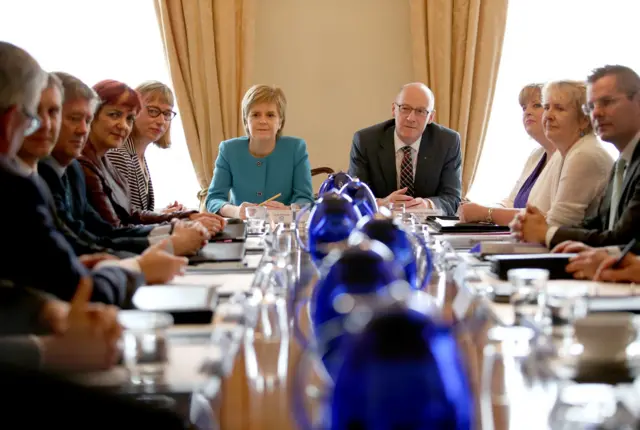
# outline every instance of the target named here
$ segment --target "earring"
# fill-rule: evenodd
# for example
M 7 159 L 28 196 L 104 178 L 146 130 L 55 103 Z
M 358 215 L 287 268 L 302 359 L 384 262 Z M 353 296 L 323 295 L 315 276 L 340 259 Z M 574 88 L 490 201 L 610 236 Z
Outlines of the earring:
M 580 133 L 580 137 L 584 137 L 586 134 L 584 130 L 581 130 Z

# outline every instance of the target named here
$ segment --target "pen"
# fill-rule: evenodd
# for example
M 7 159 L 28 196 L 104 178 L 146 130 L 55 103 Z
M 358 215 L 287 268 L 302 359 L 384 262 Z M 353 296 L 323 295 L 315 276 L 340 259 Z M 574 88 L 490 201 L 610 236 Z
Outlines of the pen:
M 635 245 L 636 244 L 636 240 L 634 237 L 625 247 L 622 251 L 621 255 L 611 267 L 611 268 L 615 269 L 619 267 L 622 261 Z
M 263 206 L 263 205 L 276 199 L 281 196 L 281 193 L 279 193 L 259 204 L 259 206 Z

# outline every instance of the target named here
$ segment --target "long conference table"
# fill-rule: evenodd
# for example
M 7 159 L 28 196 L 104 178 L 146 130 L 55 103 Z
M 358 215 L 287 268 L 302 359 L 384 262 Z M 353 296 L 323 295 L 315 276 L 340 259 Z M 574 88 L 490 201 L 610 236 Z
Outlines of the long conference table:
M 296 429 L 292 414 L 293 376 L 302 351 L 292 333 L 284 337 L 279 345 L 257 339 L 245 344 L 243 319 L 232 310 L 233 306 L 220 303 L 210 324 L 174 326 L 170 331 L 169 363 L 164 384 L 154 387 L 132 387 L 127 384 L 127 374 L 124 368 L 117 367 L 111 371 L 77 376 L 79 381 L 128 393 L 166 393 L 178 398 L 198 392 L 211 406 L 221 429 L 229 430 Z M 475 411 L 476 429 L 482 429 L 480 409 L 481 378 L 484 348 L 487 343 L 487 333 L 492 327 L 513 325 L 515 312 L 511 305 L 495 303 L 476 292 L 482 287 L 498 281 L 489 274 L 484 263 L 470 257 L 465 250 L 457 250 L 463 258 L 456 270 L 434 273 L 427 291 L 442 302 L 442 313 L 445 319 L 452 320 L 474 317 L 482 324 L 471 334 L 460 333 L 458 340 L 466 362 L 470 383 L 476 399 Z M 498 401 L 493 403 L 493 416 L 496 429 L 546 428 L 546 417 L 555 400 L 555 392 L 547 387 L 528 397 L 530 403 L 523 406 Z M 189 269 L 188 274 L 196 273 L 213 284 L 224 284 L 225 288 L 245 290 L 252 281 L 252 272 L 260 263 L 262 252 L 254 237 L 243 263 L 245 270 L 238 271 L 238 266 L 224 263 L 209 266 L 210 270 L 196 267 Z M 623 295 L 630 294 L 628 285 L 591 283 L 592 294 Z M 255 380 L 256 360 L 259 367 L 278 368 L 277 377 L 267 380 Z M 496 371 L 492 383 L 497 389 L 509 392 L 509 380 L 504 383 L 504 373 Z M 303 251 L 297 250 L 292 253 L 292 257 L 301 268 L 312 263 Z M 189 404 L 184 402 L 179 408 L 186 417 L 189 413 Z M 308 284 L 314 284 L 317 278 L 312 277 Z

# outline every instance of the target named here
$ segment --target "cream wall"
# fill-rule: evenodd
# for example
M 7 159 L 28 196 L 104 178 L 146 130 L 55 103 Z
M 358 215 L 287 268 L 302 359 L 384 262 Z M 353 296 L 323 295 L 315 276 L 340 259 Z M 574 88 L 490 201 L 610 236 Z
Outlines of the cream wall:
M 288 100 L 285 134 L 303 137 L 307 142 L 312 167 L 328 166 L 336 170 L 348 170 L 350 144 L 354 132 L 359 129 L 390 118 L 392 101 L 400 86 L 412 80 L 412 68 L 409 23 L 409 0 L 258 0 L 257 7 L 254 83 L 274 84 L 283 88 Z M 325 176 L 314 178 L 314 186 L 316 190 Z

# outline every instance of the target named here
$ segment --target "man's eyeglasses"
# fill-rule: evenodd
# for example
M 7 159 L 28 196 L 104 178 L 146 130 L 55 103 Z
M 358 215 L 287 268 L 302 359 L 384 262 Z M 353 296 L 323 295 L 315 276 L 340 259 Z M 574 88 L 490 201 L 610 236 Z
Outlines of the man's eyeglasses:
M 619 96 L 615 97 L 609 96 L 604 96 L 594 101 L 582 105 L 582 110 L 585 115 L 590 116 L 597 106 L 602 109 L 606 109 L 614 105 L 625 97 L 623 96 Z M 632 99 L 636 92 L 631 92 L 626 95 L 627 98 Z
M 413 112 L 415 111 L 416 115 L 421 117 L 425 117 L 431 112 L 425 108 L 413 108 L 412 106 L 405 104 L 401 104 L 395 103 L 397 107 L 398 107 L 401 114 L 404 115 L 408 116 Z
M 156 118 L 161 114 L 163 115 L 165 120 L 167 121 L 171 121 L 177 114 L 177 113 L 171 110 L 167 110 L 163 111 L 160 109 L 156 107 L 152 106 L 146 106 L 147 111 L 150 117 L 155 118 Z
M 29 120 L 29 124 L 23 133 L 25 137 L 29 136 L 36 132 L 41 126 L 41 121 L 39 117 L 27 111 L 27 109 L 23 107 L 22 110 L 22 114 Z

